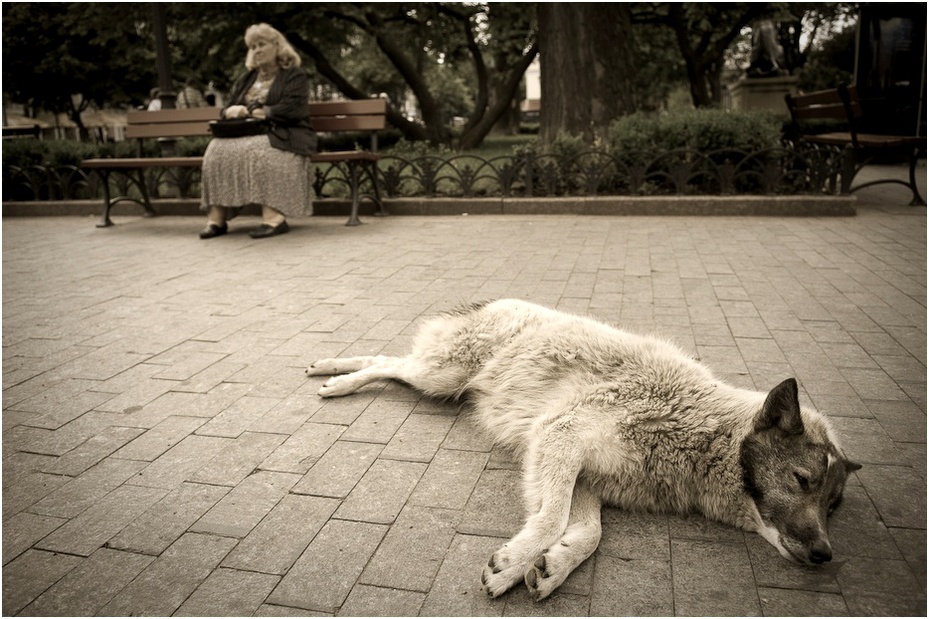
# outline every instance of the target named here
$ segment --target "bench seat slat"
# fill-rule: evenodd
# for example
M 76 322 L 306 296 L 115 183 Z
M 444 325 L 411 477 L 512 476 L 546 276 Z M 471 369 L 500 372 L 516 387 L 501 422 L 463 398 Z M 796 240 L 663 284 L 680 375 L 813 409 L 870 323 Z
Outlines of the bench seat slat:
M 311 162 L 322 163 L 344 161 L 352 160 L 355 161 L 376 161 L 380 159 L 380 155 L 367 151 L 328 151 L 313 154 L 311 157 Z
M 97 169 L 125 169 L 149 167 L 199 167 L 202 163 L 203 157 L 159 157 L 157 158 L 107 158 L 89 159 L 81 161 L 81 167 Z

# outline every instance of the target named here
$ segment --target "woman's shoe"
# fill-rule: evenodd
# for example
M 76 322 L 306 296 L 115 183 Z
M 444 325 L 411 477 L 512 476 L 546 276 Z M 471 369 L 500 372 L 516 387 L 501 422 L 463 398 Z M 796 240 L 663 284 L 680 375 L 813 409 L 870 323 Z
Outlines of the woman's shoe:
M 289 231 L 289 227 L 286 221 L 285 221 L 275 227 L 267 224 L 263 224 L 259 227 L 249 232 L 250 237 L 256 239 L 261 238 L 265 238 L 277 235 L 283 234 Z
M 227 233 L 228 229 L 226 224 L 219 226 L 215 224 L 210 224 L 198 234 L 201 239 L 208 239 L 223 235 Z

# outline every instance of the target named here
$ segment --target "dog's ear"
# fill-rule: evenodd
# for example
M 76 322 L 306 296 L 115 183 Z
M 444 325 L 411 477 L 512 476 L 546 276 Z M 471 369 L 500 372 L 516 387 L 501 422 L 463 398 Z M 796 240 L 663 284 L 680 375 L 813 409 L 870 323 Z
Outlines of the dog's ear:
M 801 435 L 804 430 L 801 417 L 797 383 L 795 379 L 790 378 L 777 385 L 768 395 L 762 409 L 755 422 L 755 431 L 761 431 L 776 427 L 788 434 Z
M 862 468 L 862 465 L 851 461 L 845 460 L 846 473 L 849 474 Z

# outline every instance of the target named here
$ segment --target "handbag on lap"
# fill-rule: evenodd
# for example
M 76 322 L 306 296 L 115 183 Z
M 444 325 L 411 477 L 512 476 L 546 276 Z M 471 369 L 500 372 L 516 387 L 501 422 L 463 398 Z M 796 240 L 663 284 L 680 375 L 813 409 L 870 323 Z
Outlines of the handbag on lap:
M 212 121 L 209 124 L 209 128 L 214 137 L 221 138 L 230 138 L 245 137 L 264 134 L 268 132 L 270 128 L 270 124 L 267 120 L 250 117 L 248 118 L 225 119 Z

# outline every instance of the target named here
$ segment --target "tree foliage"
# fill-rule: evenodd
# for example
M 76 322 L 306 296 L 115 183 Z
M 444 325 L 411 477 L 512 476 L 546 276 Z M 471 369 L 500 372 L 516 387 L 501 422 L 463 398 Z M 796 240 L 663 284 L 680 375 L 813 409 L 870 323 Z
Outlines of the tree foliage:
M 80 114 L 92 104 L 99 106 L 129 104 L 154 84 L 154 49 L 150 42 L 150 7 L 144 4 L 48 3 L 3 3 L 3 56 L 4 92 L 34 109 L 40 107 L 56 113 L 66 113 L 83 130 Z

